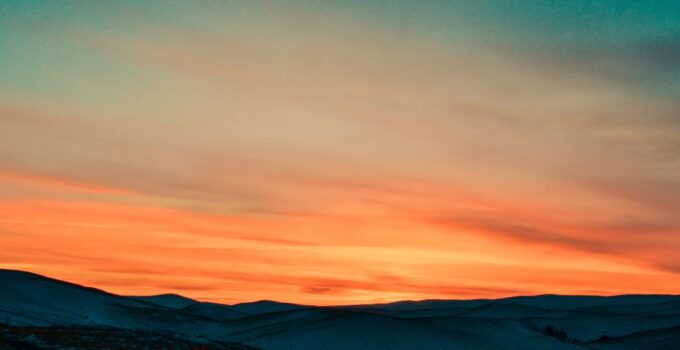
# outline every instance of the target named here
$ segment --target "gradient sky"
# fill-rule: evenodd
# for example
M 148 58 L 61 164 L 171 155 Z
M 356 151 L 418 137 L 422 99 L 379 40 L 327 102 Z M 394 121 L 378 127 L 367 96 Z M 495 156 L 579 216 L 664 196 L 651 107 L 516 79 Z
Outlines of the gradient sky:
M 0 267 L 28 270 L 124 294 L 180 293 L 195 298 L 229 303 L 265 299 L 315 304 L 342 304 L 430 298 L 472 298 L 544 293 L 581 294 L 680 293 L 680 2 L 676 1 L 285 1 L 269 2 L 251 1 L 9 1 L 0 2 Z

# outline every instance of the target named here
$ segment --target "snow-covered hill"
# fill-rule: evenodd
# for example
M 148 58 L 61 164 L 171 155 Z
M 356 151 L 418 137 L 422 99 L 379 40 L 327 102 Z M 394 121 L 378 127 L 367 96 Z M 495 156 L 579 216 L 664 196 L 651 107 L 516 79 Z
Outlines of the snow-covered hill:
M 680 338 L 680 296 L 656 295 L 638 295 L 607 297 L 549 295 L 488 300 L 436 300 L 336 307 L 318 307 L 263 301 L 233 305 L 206 303 L 172 294 L 143 297 L 125 297 L 21 271 L 0 270 L 0 324 L 7 329 L 35 330 L 57 325 L 62 333 L 40 332 L 53 335 L 73 331 L 66 339 L 75 339 L 84 333 L 89 340 L 95 334 L 114 334 L 105 329 L 119 329 L 133 342 L 137 339 L 146 342 L 156 338 L 168 341 L 163 334 L 172 334 L 178 344 L 211 344 L 215 346 L 234 342 L 253 346 L 266 350 L 313 350 L 377 349 L 392 350 L 415 349 L 556 349 L 672 349 Z

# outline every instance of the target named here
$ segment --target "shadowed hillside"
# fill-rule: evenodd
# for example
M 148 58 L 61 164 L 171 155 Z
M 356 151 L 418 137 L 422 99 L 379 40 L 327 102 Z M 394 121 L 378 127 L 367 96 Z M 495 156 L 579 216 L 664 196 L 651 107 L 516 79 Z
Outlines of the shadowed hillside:
M 231 305 L 202 302 L 171 294 L 143 297 L 126 297 L 21 271 L 0 270 L 0 349 L 252 349 L 248 346 L 268 350 L 320 350 L 372 349 L 395 350 L 418 349 L 528 349 L 568 350 L 585 349 L 632 349 L 671 350 L 680 339 L 680 297 L 668 295 L 632 295 L 608 297 L 548 295 L 487 300 L 436 300 L 400 302 L 387 304 L 331 307 L 319 307 L 264 301 Z

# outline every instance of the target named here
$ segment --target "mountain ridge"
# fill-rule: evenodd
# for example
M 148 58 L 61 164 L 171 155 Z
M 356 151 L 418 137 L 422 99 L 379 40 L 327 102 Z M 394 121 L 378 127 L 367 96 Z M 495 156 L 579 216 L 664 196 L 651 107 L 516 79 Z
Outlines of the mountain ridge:
M 119 332 L 132 341 L 146 342 L 153 337 L 182 344 L 208 344 L 216 348 L 225 344 L 242 344 L 266 350 L 369 349 L 397 350 L 418 348 L 423 350 L 447 348 L 466 349 L 547 349 L 551 350 L 588 349 L 626 349 L 627 344 L 643 344 L 652 350 L 666 350 L 663 339 L 676 339 L 680 330 L 680 295 L 641 294 L 610 296 L 584 296 L 545 294 L 494 299 L 449 300 L 435 299 L 374 304 L 327 306 L 302 305 L 265 300 L 228 305 L 201 301 L 170 293 L 150 296 L 123 296 L 25 271 L 0 269 L 0 324 L 7 329 L 46 329 L 57 327 L 80 334 L 104 334 Z M 659 339 L 659 347 L 654 347 L 655 336 Z M 101 333 L 101 329 L 121 330 Z M 173 334 L 170 339 L 162 334 Z

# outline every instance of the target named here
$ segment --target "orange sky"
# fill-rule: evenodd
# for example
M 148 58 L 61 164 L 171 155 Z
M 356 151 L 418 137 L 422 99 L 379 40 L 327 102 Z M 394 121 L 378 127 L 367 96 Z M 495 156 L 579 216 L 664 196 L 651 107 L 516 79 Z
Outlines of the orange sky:
M 10 5 L 0 16 L 0 49 L 11 63 L 0 67 L 0 267 L 27 270 L 123 294 L 177 293 L 200 299 L 230 303 L 265 299 L 314 304 L 344 304 L 432 298 L 475 298 L 547 293 L 581 294 L 680 293 L 680 131 L 677 89 L 657 73 L 669 69 L 662 57 L 639 56 L 616 36 L 578 37 L 580 31 L 527 33 L 526 28 L 484 17 L 471 21 L 464 8 L 450 13 L 442 27 L 433 28 L 437 10 L 428 7 L 412 17 L 362 8 L 292 2 L 286 5 L 208 4 L 202 9 L 179 3 L 162 7 L 97 5 Z
M 674 273 L 657 267 L 674 261 L 664 259 L 664 254 L 672 254 L 672 247 L 654 244 L 653 238 L 633 244 L 623 237 L 626 232 L 594 224 L 590 227 L 580 227 L 563 218 L 571 213 L 553 211 L 521 200 L 502 202 L 472 197 L 466 193 L 443 193 L 446 189 L 429 189 L 410 184 L 414 193 L 385 191 L 371 194 L 361 187 L 351 191 L 359 200 L 339 200 L 325 211 L 262 215 L 236 215 L 212 214 L 156 205 L 135 203 L 145 195 L 69 180 L 17 173 L 1 173 L 3 188 L 26 194 L 1 201 L 0 206 L 3 252 L 0 262 L 4 267 L 29 270 L 123 294 L 146 294 L 175 292 L 201 299 L 231 303 L 259 299 L 273 299 L 315 304 L 361 303 L 407 299 L 500 297 L 509 295 L 545 293 L 611 294 L 640 292 L 667 293 L 680 287 Z M 459 201 L 455 209 L 469 216 L 451 217 L 430 210 Z M 615 244 L 593 240 L 593 236 L 606 240 L 616 240 Z M 651 236 L 669 234 L 662 232 L 648 232 Z M 501 222 L 492 215 L 502 213 Z M 416 191 L 440 193 L 424 195 Z

